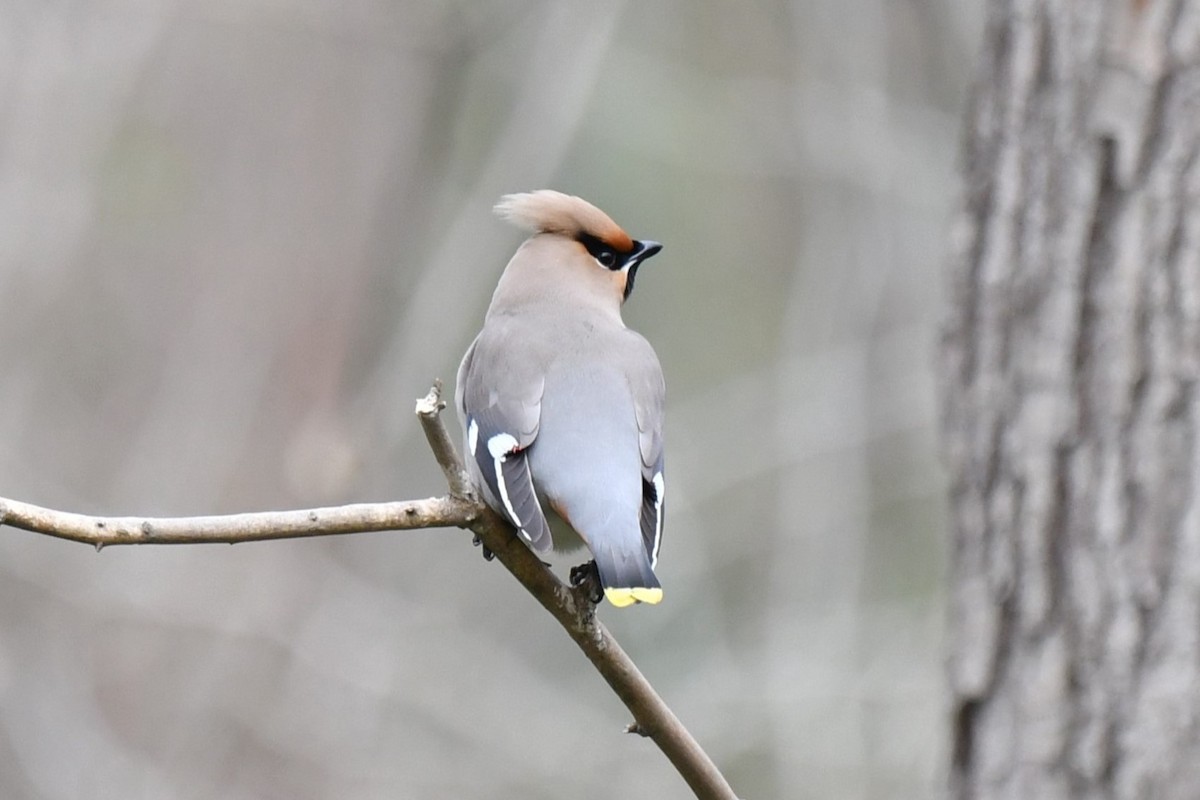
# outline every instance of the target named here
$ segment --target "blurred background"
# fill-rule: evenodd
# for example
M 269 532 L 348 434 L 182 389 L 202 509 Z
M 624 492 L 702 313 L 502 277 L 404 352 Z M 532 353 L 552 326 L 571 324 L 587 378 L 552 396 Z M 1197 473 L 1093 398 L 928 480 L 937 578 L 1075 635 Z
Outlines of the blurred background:
M 599 613 L 745 798 L 916 798 L 940 793 L 947 735 L 942 686 L 943 481 L 936 455 L 932 354 L 962 112 L 983 18 L 979 0 L 579 3 L 334 0 L 0 0 L 0 495 L 88 513 L 184 515 L 422 497 L 445 491 L 411 411 L 435 377 L 451 383 L 504 264 L 523 236 L 489 213 L 499 194 L 548 186 L 583 196 L 666 249 L 644 268 L 624 317 L 656 346 L 668 377 L 668 504 L 661 606 Z M 650 742 L 621 734 L 629 715 L 549 616 L 457 529 L 264 544 L 93 549 L 0 528 L 0 798 L 686 798 L 686 786 Z

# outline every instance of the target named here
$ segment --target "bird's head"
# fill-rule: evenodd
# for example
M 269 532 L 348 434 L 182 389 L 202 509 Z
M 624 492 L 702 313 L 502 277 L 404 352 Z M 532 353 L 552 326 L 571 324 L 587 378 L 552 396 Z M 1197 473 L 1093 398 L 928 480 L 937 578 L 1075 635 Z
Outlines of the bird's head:
M 604 212 L 581 198 L 551 190 L 540 190 L 535 192 L 505 195 L 493 209 L 500 217 L 536 234 L 545 234 L 565 238 L 582 255 L 589 259 L 603 272 L 619 294 L 622 302 L 629 297 L 633 289 L 638 268 L 643 261 L 659 252 L 663 246 L 657 242 L 633 239 Z

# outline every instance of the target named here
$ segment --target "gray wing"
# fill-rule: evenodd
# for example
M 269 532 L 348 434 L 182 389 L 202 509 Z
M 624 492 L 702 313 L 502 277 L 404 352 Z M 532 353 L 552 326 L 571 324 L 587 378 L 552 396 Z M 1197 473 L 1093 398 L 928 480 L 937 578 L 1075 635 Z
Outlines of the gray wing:
M 664 502 L 665 488 L 663 426 L 665 400 L 665 384 L 660 364 L 653 349 L 643 337 L 631 331 L 635 338 L 630 363 L 634 365 L 628 373 L 635 404 L 635 410 L 639 432 L 639 444 L 642 466 L 642 501 L 640 521 L 643 540 L 652 568 L 656 565 L 662 541 L 665 512 Z
M 456 389 L 456 404 L 465 432 L 469 471 L 486 490 L 485 498 L 494 510 L 507 518 L 536 551 L 545 552 L 551 548 L 551 535 L 533 485 L 526 451 L 538 436 L 543 382 L 536 364 L 516 357 L 512 348 L 506 347 L 503 338 L 485 328 L 468 350 L 459 368 Z

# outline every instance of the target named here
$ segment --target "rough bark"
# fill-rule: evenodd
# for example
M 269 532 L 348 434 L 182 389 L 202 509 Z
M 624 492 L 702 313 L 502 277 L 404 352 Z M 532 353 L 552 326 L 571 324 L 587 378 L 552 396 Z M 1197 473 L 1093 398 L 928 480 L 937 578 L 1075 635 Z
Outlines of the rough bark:
M 1100 2 L 993 0 L 984 36 L 983 61 L 966 126 L 964 200 L 957 227 L 941 353 L 944 451 L 951 483 L 952 520 L 950 673 L 954 716 L 951 792 L 959 798 L 1200 798 L 1200 510 L 1197 505 L 1197 379 L 1200 351 L 1200 200 L 1200 2 L 1175 0 Z

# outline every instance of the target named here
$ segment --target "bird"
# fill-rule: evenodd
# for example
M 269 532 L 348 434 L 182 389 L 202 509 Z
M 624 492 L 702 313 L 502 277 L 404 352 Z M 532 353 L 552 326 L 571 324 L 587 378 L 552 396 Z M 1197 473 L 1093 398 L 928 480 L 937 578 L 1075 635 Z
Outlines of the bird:
M 594 573 L 607 601 L 615 607 L 660 603 L 664 592 L 655 573 L 663 537 L 665 483 L 663 430 L 665 383 L 659 359 L 646 338 L 625 326 L 620 309 L 632 293 L 640 265 L 663 248 L 659 242 L 633 239 L 602 210 L 579 197 L 547 189 L 503 196 L 493 209 L 498 216 L 530 232 L 501 273 L 480 331 L 463 357 L 457 374 L 455 404 L 463 430 L 468 474 L 484 502 L 516 528 L 522 540 L 537 554 L 586 545 L 594 560 L 571 571 L 573 584 Z

